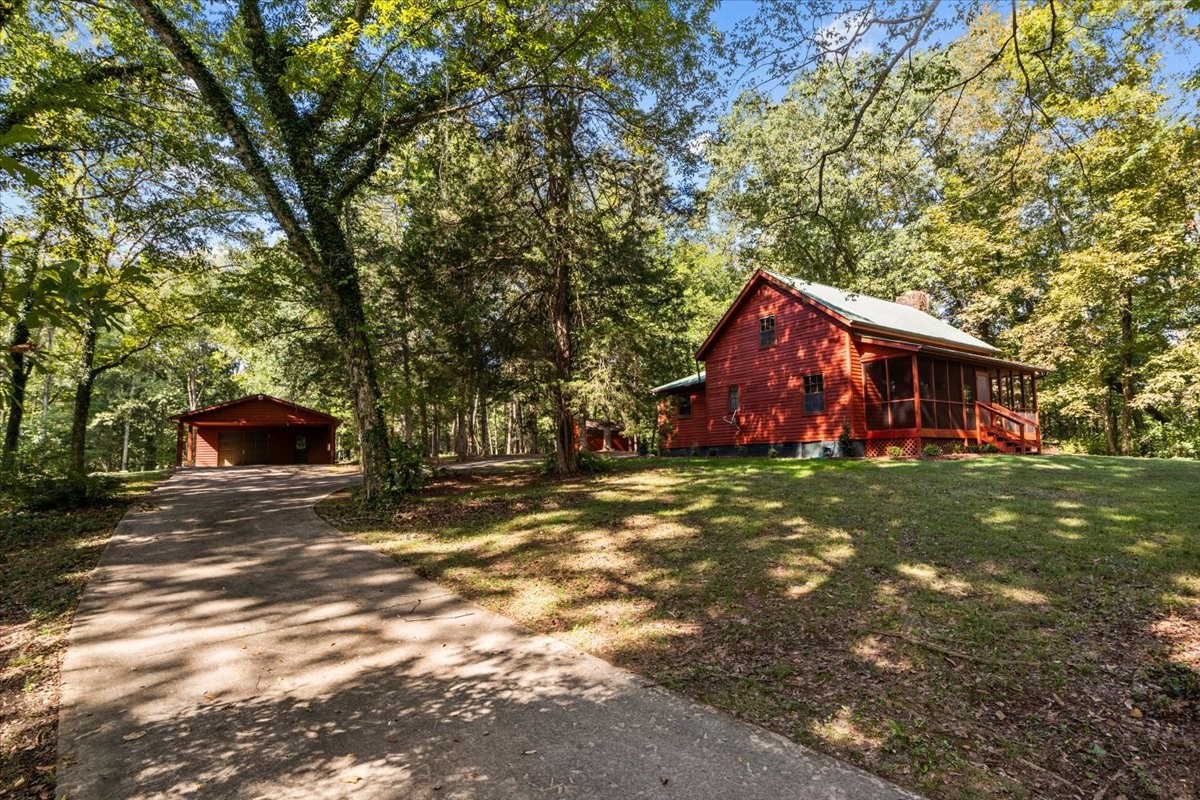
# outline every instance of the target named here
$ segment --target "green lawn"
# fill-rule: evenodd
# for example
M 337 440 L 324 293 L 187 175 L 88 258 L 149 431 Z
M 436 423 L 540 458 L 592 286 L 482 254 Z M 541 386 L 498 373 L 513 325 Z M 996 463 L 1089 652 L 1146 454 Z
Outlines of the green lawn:
M 113 530 L 127 508 L 167 475 L 166 471 L 118 475 L 119 487 L 113 500 L 94 508 L 66 511 L 29 512 L 15 507 L 8 496 L 0 492 L 0 705 L 0 798 L 53 798 L 60 668 L 71 620 L 86 582 Z
M 443 478 L 390 520 L 364 521 L 344 494 L 325 503 L 321 511 L 362 540 L 538 631 L 547 632 L 736 716 L 844 758 L 933 797 L 1198 797 L 1200 785 L 1200 463 L 1081 457 L 988 457 L 930 461 L 635 460 L 618 462 L 611 473 L 567 483 L 514 474 Z

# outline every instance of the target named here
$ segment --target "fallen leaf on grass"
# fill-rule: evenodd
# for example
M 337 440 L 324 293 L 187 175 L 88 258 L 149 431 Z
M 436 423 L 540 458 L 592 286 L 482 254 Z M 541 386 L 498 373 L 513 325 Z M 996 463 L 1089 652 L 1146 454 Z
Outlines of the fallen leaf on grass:
M 203 696 L 203 700 L 206 702 L 214 702 L 217 698 L 216 696 L 206 692 Z
M 343 778 L 344 783 L 352 784 L 356 784 L 361 781 L 361 777 L 356 775 Z
M 146 731 L 142 730 L 124 735 L 122 738 L 123 741 L 128 742 L 134 741 L 140 739 L 146 735 Z
M 538 750 L 534 749 L 533 749 L 522 752 L 525 755 L 529 755 L 536 754 Z

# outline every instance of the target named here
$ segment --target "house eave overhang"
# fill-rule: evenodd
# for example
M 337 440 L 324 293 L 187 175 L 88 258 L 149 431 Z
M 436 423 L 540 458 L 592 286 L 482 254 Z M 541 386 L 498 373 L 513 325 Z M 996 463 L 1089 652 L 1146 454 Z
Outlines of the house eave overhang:
M 700 371 L 695 374 L 661 385 L 650 390 L 651 395 L 667 394 L 694 387 L 706 385 L 706 371 Z
M 203 415 L 222 409 L 253 401 L 268 401 L 282 406 L 296 412 L 321 418 L 325 423 L 336 427 L 341 424 L 341 420 L 331 415 L 265 394 L 255 394 L 246 396 L 233 400 L 211 405 L 203 408 L 171 415 L 168 419 L 178 422 L 203 422 Z M 308 424 L 321 424 L 316 422 Z
M 896 338 L 868 335 L 856 335 L 856 340 L 870 344 L 878 344 L 905 350 L 957 358 L 962 360 L 994 366 L 1006 367 L 1033 374 L 1043 376 L 1051 372 L 1049 368 L 1002 358 L 996 355 L 956 346 L 949 346 L 900 338 Z

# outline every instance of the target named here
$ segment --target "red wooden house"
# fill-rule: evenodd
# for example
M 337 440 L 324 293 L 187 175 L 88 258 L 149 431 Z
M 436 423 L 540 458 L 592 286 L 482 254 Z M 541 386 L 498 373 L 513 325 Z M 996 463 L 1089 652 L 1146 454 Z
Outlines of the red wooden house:
M 172 416 L 178 426 L 176 466 L 221 467 L 260 464 L 332 464 L 335 459 L 335 431 L 340 422 L 336 417 L 277 398 L 259 394 Z
M 885 455 L 893 445 L 914 456 L 927 443 L 991 444 L 1005 452 L 1041 452 L 1041 434 L 1038 422 L 1036 382 L 1047 370 L 1003 358 L 998 349 L 908 304 L 891 302 L 758 269 L 695 355 L 706 367 L 695 374 L 653 389 L 662 399 L 663 446 L 672 454 L 765 454 L 773 447 L 780 456 L 805 457 L 838 454 L 843 424 L 848 424 L 856 450 L 869 456 Z

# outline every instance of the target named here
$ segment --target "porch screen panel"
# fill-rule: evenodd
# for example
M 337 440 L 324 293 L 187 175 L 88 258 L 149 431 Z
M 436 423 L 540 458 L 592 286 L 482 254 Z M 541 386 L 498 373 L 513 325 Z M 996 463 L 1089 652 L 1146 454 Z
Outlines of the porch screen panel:
M 920 382 L 921 426 L 926 429 L 955 430 L 965 429 L 966 413 L 961 363 L 938 358 L 923 357 L 918 357 L 918 373 Z
M 866 389 L 866 406 L 867 428 L 872 430 L 915 428 L 915 410 L 913 396 L 912 363 L 910 356 L 864 362 L 863 366 Z

